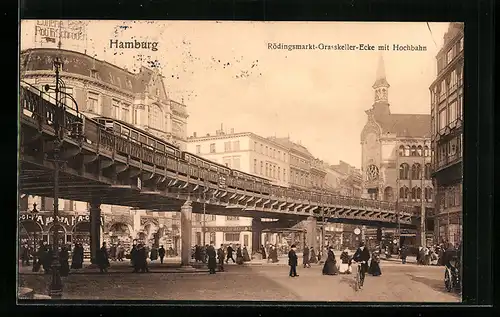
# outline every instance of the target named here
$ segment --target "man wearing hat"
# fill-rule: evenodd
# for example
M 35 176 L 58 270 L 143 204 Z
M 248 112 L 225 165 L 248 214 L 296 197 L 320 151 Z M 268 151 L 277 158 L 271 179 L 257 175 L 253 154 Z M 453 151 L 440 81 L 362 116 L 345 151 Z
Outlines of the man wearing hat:
M 290 267 L 290 271 L 289 276 L 292 277 L 298 277 L 296 270 L 298 260 L 296 252 L 296 246 L 294 245 L 292 245 L 290 250 L 288 254 L 288 263 Z

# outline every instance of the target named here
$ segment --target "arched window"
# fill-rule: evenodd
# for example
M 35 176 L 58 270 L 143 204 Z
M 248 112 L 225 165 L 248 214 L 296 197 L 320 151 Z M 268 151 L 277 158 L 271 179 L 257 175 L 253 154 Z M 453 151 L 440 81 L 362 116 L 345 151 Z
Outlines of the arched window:
M 430 180 L 431 178 L 431 164 L 429 163 L 428 162 L 425 166 L 425 176 L 424 176 L 426 180 Z
M 417 187 L 413 187 L 412 190 L 411 196 L 412 200 L 416 200 L 418 196 L 417 193 Z
M 428 146 L 424 146 L 424 156 L 429 157 L 427 156 L 431 156 L 430 155 L 429 147 Z
M 423 150 L 422 146 L 419 145 L 417 148 L 417 154 L 418 156 L 422 156 L 423 154 Z
M 387 201 L 392 201 L 393 199 L 393 188 L 389 186 L 390 187 L 386 187 L 384 191 L 384 200 Z
M 412 180 L 419 180 L 421 177 L 421 165 L 418 163 L 416 163 L 412 165 Z
M 411 152 L 410 156 L 417 156 L 417 148 L 415 145 L 411 147 Z
M 404 156 L 405 152 L 405 148 L 402 144 L 399 148 L 399 156 Z
M 162 110 L 159 105 L 155 104 L 150 105 L 149 118 L 149 127 L 162 131 L 164 130 L 164 115 Z
M 400 199 L 406 200 L 407 199 L 408 199 L 409 194 L 409 190 L 406 186 L 402 186 L 404 187 L 401 187 L 399 191 L 399 195 Z
M 419 200 L 422 198 L 422 189 L 419 187 L 417 187 L 416 194 L 416 199 Z
M 405 148 L 405 156 L 410 156 L 410 147 L 408 144 Z
M 409 177 L 409 165 L 405 163 L 404 163 L 400 165 L 400 169 L 399 178 L 402 180 L 407 180 Z
M 432 202 L 433 198 L 433 188 L 429 187 L 426 187 L 425 190 L 425 197 L 426 201 L 431 202 Z

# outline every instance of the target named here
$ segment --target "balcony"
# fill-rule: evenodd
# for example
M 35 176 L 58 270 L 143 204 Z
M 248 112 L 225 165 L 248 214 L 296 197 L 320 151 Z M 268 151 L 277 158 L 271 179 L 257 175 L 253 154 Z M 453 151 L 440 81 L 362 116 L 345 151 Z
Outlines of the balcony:
M 435 161 L 433 171 L 434 171 L 433 175 L 434 174 L 448 167 L 461 162 L 462 160 L 462 154 L 459 150 L 457 152 L 451 155 L 446 156 L 440 160 Z

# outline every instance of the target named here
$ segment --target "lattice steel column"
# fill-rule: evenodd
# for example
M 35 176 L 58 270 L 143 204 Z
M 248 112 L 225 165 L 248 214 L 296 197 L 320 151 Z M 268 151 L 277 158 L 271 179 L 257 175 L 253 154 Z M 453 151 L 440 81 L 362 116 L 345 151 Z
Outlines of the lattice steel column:
M 262 244 L 262 223 L 260 218 L 252 218 L 252 252 L 256 252 L 260 251 L 260 247 Z

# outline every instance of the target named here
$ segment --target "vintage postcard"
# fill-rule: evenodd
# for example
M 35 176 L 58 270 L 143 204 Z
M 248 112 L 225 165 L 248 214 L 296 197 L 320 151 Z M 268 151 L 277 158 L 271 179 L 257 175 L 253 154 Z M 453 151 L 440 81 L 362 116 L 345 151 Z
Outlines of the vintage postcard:
M 192 300 L 368 302 L 461 302 L 462 159 L 464 23 L 172 21 L 60 20 L 21 20 L 19 127 L 18 298 L 24 302 L 35 299 L 97 300 Z

